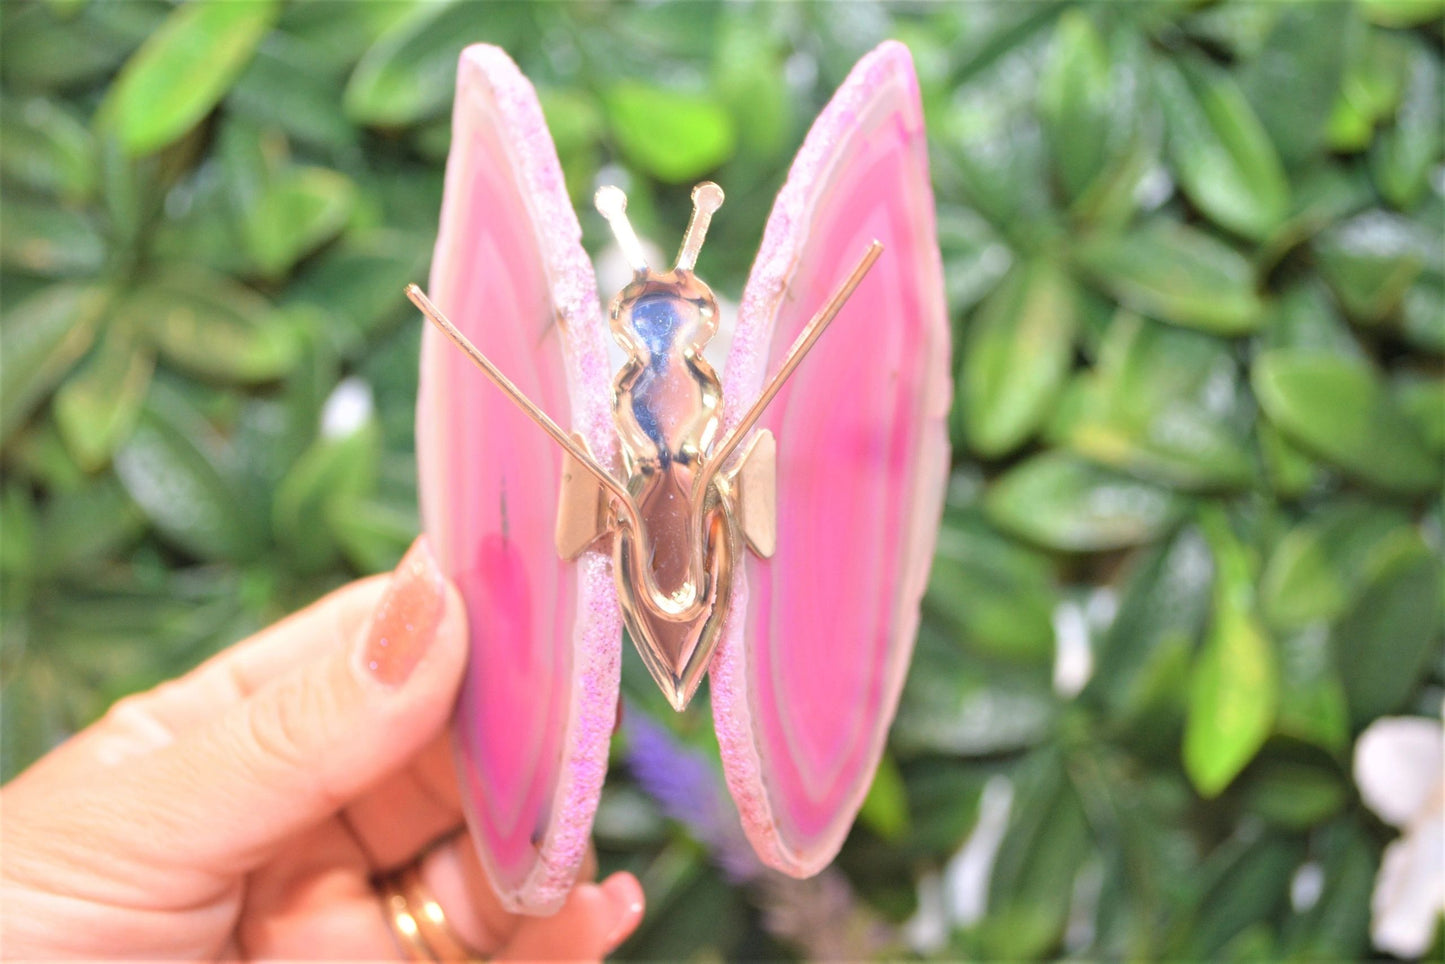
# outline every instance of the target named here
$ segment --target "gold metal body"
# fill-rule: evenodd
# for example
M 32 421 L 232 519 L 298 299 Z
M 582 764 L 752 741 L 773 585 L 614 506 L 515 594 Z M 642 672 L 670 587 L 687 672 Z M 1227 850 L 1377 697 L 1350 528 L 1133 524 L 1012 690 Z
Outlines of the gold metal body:
M 776 549 L 776 442 L 768 430 L 752 433 L 758 418 L 882 252 L 875 240 L 851 273 L 799 335 L 779 369 L 733 431 L 720 439 L 721 382 L 701 352 L 717 326 L 718 305 L 710 288 L 692 273 L 711 216 L 724 199 L 718 186 L 704 182 L 693 191 L 694 209 L 675 268 L 661 273 L 652 271 L 625 215 L 625 198 L 617 188 L 599 189 L 596 201 L 633 269 L 635 278 L 610 302 L 611 332 L 629 355 L 613 384 L 613 414 L 626 478 L 616 479 L 597 461 L 580 435 L 569 436 L 514 386 L 412 285 L 406 291 L 413 302 L 565 450 L 555 549 L 568 560 L 591 548 L 610 549 L 624 622 L 649 671 L 676 710 L 686 708 L 711 660 L 729 607 L 736 564 L 744 547 L 766 558 Z M 741 457 L 732 458 L 746 438 Z

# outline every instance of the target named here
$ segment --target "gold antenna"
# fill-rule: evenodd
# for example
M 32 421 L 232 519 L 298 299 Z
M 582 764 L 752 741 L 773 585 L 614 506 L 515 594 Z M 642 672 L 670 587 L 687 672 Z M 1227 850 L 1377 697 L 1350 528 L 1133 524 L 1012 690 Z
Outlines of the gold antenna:
M 609 185 L 598 189 L 594 197 L 594 204 L 599 213 L 607 220 L 623 254 L 636 274 L 646 274 L 649 269 L 644 249 L 625 214 L 627 201 L 625 193 L 615 186 Z
M 712 215 L 723 203 L 724 193 L 718 185 L 712 182 L 701 182 L 692 191 L 693 210 L 675 265 L 675 269 L 690 271 L 694 268 L 698 255 L 703 244 Z
M 881 242 L 873 240 L 852 271 L 802 330 L 790 348 L 778 370 L 766 384 L 758 397 L 731 432 L 717 444 L 693 482 L 695 491 L 704 492 L 713 475 L 720 470 L 760 417 L 764 410 L 836 316 L 884 250 Z
M 626 490 L 590 453 L 571 438 L 538 406 L 533 402 L 488 359 L 445 317 L 416 284 L 409 284 L 405 290 L 408 297 L 420 311 L 478 366 L 501 391 L 585 469 L 615 498 L 626 513 L 635 520 L 636 514 L 631 498 Z

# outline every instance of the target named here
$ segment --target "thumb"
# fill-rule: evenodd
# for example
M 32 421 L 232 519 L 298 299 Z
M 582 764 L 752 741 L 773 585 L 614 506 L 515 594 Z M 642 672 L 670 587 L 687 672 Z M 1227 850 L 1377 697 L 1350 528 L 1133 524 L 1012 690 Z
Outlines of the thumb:
M 126 777 L 142 784 L 134 794 L 110 794 L 115 804 L 132 806 L 131 828 L 163 828 L 163 839 L 146 841 L 146 852 L 174 854 L 178 863 L 211 873 L 244 873 L 268 859 L 288 838 L 327 817 L 378 780 L 402 767 L 440 732 L 449 715 L 466 660 L 467 638 L 462 600 L 443 577 L 424 540 L 419 539 L 397 569 L 376 610 L 359 633 L 340 630 L 357 622 L 338 611 L 330 621 L 300 621 L 292 631 L 314 633 L 323 625 L 342 638 L 315 647 L 314 640 L 296 639 L 297 647 L 311 645 L 316 655 L 273 679 L 175 743 L 136 762 Z

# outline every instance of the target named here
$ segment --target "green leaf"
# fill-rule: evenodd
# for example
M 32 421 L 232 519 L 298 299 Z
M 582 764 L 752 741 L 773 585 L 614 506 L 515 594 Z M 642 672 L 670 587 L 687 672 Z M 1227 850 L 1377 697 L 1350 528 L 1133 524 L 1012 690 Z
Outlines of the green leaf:
M 1399 216 L 1376 210 L 1363 213 L 1319 236 L 1313 243 L 1323 274 L 1352 318 L 1368 323 L 1379 322 L 1398 308 L 1406 291 L 1428 265 L 1439 265 L 1442 255 L 1442 240 L 1417 224 Z
M 98 182 L 98 166 L 93 139 L 83 122 L 68 108 L 55 101 L 38 97 L 19 100 L 7 96 L 0 104 L 0 169 L 7 177 L 36 190 L 55 194 L 70 202 L 83 200 L 92 194 Z
M 40 3 L 5 5 L 6 17 L 0 35 L 0 73 L 7 85 L 26 90 L 50 90 L 80 86 L 100 79 L 115 68 L 147 35 L 153 32 L 172 8 L 165 0 L 131 0 L 123 3 L 88 3 L 74 19 L 63 18 Z
M 1334 355 L 1300 351 L 1279 350 L 1261 353 L 1250 372 L 1255 395 L 1272 422 L 1285 434 L 1356 477 L 1388 491 L 1413 492 L 1425 491 L 1437 483 L 1441 469 L 1408 419 L 1399 411 L 1376 372 L 1368 364 Z
M 1283 929 L 1281 951 L 1286 959 L 1295 961 L 1326 960 L 1364 960 L 1370 957 L 1369 935 L 1372 895 L 1375 886 L 1377 863 L 1375 844 L 1354 819 L 1346 818 L 1330 825 L 1311 839 L 1312 855 L 1322 869 L 1323 889 L 1315 904 L 1290 916 Z
M 1338 97 L 1330 116 L 1328 131 L 1329 146 L 1336 151 L 1359 151 L 1369 146 L 1376 124 L 1394 113 L 1402 95 L 1406 64 L 1408 60 L 1406 41 L 1386 31 L 1371 28 L 1352 17 L 1346 29 L 1345 70 Z
M 1331 628 L 1331 644 L 1348 700 L 1352 723 L 1358 728 L 1379 716 L 1400 711 L 1421 680 L 1434 655 L 1438 655 L 1442 622 L 1442 574 L 1439 560 L 1415 532 L 1413 538 L 1394 541 L 1394 558 L 1381 560 L 1380 574 L 1362 593 L 1352 612 Z
M 1155 67 L 1156 90 L 1166 117 L 1170 155 L 1183 192 L 1214 222 L 1253 240 L 1263 240 L 1284 219 L 1290 208 L 1289 185 L 1273 145 L 1241 90 L 1227 73 L 1181 57 L 1178 63 L 1160 60 Z
M 1025 665 L 1052 667 L 1055 649 L 1052 616 L 1058 600 L 1049 558 L 1001 536 L 975 512 L 948 511 L 943 521 L 924 605 L 925 612 L 949 628 L 962 644 L 981 654 Z
M 397 321 L 412 311 L 403 293 L 407 282 L 421 281 L 430 252 L 426 239 L 407 233 L 388 229 L 348 233 L 339 243 L 309 261 L 287 287 L 285 307 L 290 310 L 313 309 L 326 313 L 325 329 L 340 349 L 350 354 L 356 352 L 387 323 Z
M 1261 608 L 1271 626 L 1283 631 L 1303 629 L 1314 622 L 1334 622 L 1351 609 L 1369 582 L 1378 576 L 1382 559 L 1392 559 L 1400 539 L 1417 539 L 1407 517 L 1400 511 L 1361 501 L 1350 501 L 1317 508 L 1303 523 L 1290 531 L 1276 544 L 1263 573 L 1260 588 Z
M 901 773 L 890 755 L 886 754 L 881 758 L 872 783 L 860 809 L 857 819 L 885 841 L 898 841 L 910 830 L 910 821 L 907 794 Z
M 737 131 L 731 116 L 723 106 L 707 94 L 682 92 L 638 81 L 621 81 L 605 90 L 604 101 L 612 134 L 623 154 L 642 171 L 666 183 L 678 184 L 688 182 L 708 173 L 732 157 L 737 146 Z
M 1271 762 L 1250 775 L 1245 790 L 1246 807 L 1272 824 L 1295 830 L 1307 829 L 1328 819 L 1340 811 L 1348 800 L 1349 790 L 1336 773 L 1323 767 L 1294 762 Z
M 1048 437 L 1101 464 L 1183 488 L 1210 489 L 1243 487 L 1253 481 L 1254 469 L 1243 435 L 1244 414 L 1239 403 L 1240 381 L 1235 361 L 1226 344 L 1208 335 L 1154 323 L 1123 312 L 1110 325 L 1099 350 L 1099 362 L 1093 371 L 1078 377 L 1058 409 Z
M 243 232 L 251 258 L 262 274 L 271 278 L 280 278 L 303 256 L 341 231 L 352 213 L 356 192 L 351 180 L 339 172 L 317 167 L 294 167 L 286 170 L 271 179 L 256 202 L 245 209 Z
M 1067 276 L 1047 261 L 1038 261 L 1015 270 L 983 305 L 967 330 L 959 389 L 965 427 L 972 448 L 985 457 L 998 457 L 1014 449 L 1035 431 L 1047 415 L 1072 361 L 1076 316 L 1073 290 Z
M 1054 171 L 1069 198 L 1078 198 L 1104 169 L 1111 151 L 1111 122 L 1115 117 L 1111 101 L 1119 97 L 1111 82 L 1111 66 L 1108 48 L 1086 11 L 1075 9 L 1062 14 L 1055 28 L 1049 58 L 1038 86 L 1038 110 L 1049 145 Z
M 107 464 L 117 447 L 126 439 L 134 425 L 148 390 L 154 365 L 153 353 L 148 346 L 137 344 L 133 332 L 124 324 L 112 324 L 92 357 L 61 386 L 54 401 L 54 413 L 58 430 L 80 466 L 92 472 Z
M 1271 489 L 1278 497 L 1289 499 L 1298 498 L 1321 484 L 1325 477 L 1324 469 L 1297 446 L 1286 438 L 1269 422 L 1261 420 L 1256 424 L 1256 433 Z
M 1134 562 L 1122 587 L 1117 615 L 1099 643 L 1095 670 L 1084 696 L 1102 703 L 1114 720 L 1129 728 L 1132 734 L 1145 741 L 1176 739 L 1188 682 L 1188 671 L 1209 617 L 1214 568 L 1207 546 L 1196 527 L 1184 527 L 1167 542 Z
M 1007 530 L 1045 546 L 1068 551 L 1092 551 L 1121 548 L 1152 541 L 1169 528 L 1184 507 L 1184 501 L 1168 489 L 1111 472 L 1063 452 L 1050 452 L 1033 457 L 996 480 L 985 498 L 985 508 L 991 520 Z
M 435 3 L 417 4 L 410 13 L 396 22 L 368 49 L 351 74 L 344 96 L 345 115 L 356 123 L 380 126 L 402 126 L 442 114 L 453 97 L 459 55 L 468 44 L 484 41 L 511 49 L 534 28 L 526 4 L 484 4 L 447 0 Z
M 1212 621 L 1203 646 L 1195 663 L 1184 732 L 1183 763 L 1192 783 L 1204 797 L 1216 797 L 1258 753 L 1273 726 L 1279 695 L 1278 667 L 1272 645 L 1255 611 L 1253 566 L 1244 547 L 1233 534 L 1222 512 L 1212 511 L 1201 518 L 1216 566 Z
M 1223 335 L 1240 335 L 1256 330 L 1263 319 L 1263 305 L 1255 290 L 1256 280 L 1250 264 L 1234 250 L 1211 236 L 1172 220 L 1157 219 L 1124 234 L 1105 234 L 1084 240 L 1076 252 L 1082 264 L 1105 289 L 1134 310 L 1170 322 Z
M 789 48 L 781 39 L 759 34 L 755 17 L 745 8 L 738 8 L 734 15 L 724 16 L 712 55 L 713 86 L 730 111 L 737 126 L 740 151 L 751 158 L 766 159 L 776 157 L 785 146 L 793 114 L 784 68 Z
M 1007 827 L 988 886 L 988 915 L 979 923 L 982 959 L 1033 959 L 1045 956 L 1062 939 L 1075 884 L 1075 877 L 1091 849 L 1089 825 L 1078 795 L 1067 780 L 1066 771 L 1051 751 L 1043 751 L 1027 761 L 1017 781 Z
M 113 474 L 108 473 L 74 491 L 52 495 L 45 505 L 39 524 L 39 571 L 45 574 L 70 576 L 103 568 L 144 532 L 147 521 Z
M 1293 167 L 1324 151 L 1329 116 L 1340 89 L 1352 11 L 1347 4 L 1274 4 L 1278 16 L 1262 47 L 1238 72 L 1240 83 L 1252 107 L 1284 163 Z
M 1428 23 L 1445 15 L 1445 0 L 1359 0 L 1359 7 L 1367 20 L 1385 27 L 1409 27 Z
M 106 253 L 104 241 L 91 218 L 82 211 L 38 202 L 21 197 L 6 197 L 3 230 L 0 234 L 0 264 L 49 277 L 87 276 L 96 274 L 104 263 Z
M 359 430 L 339 438 L 320 438 L 305 452 L 282 480 L 277 490 L 272 517 L 273 532 L 277 542 L 285 548 L 293 565 L 301 572 L 318 571 L 334 561 L 337 547 L 332 528 L 350 504 L 374 485 L 379 448 L 379 433 L 373 420 Z
M 242 561 L 255 557 L 264 545 L 266 530 L 264 522 L 256 518 L 252 496 L 241 488 L 240 477 L 222 441 L 180 394 L 158 383 L 154 386 L 130 439 L 114 456 L 115 471 L 132 499 L 140 506 L 160 535 L 181 549 L 203 560 L 224 559 Z
M 1275 728 L 1276 732 L 1320 747 L 1332 753 L 1342 753 L 1349 745 L 1350 725 L 1346 693 L 1333 659 L 1328 632 L 1322 622 L 1277 637 L 1280 666 L 1280 699 Z
M 1438 54 L 1425 44 L 1416 42 L 1409 47 L 1408 71 L 1401 101 L 1393 125 L 1381 132 L 1372 147 L 1370 158 L 1371 171 L 1382 196 L 1397 208 L 1407 210 L 1415 206 L 1428 190 L 1430 173 L 1438 164 L 1442 149 L 1442 109 L 1442 72 Z
M 298 43 L 290 34 L 279 31 L 271 32 L 226 96 L 226 114 L 243 116 L 268 127 L 278 128 L 298 142 L 340 152 L 352 152 L 358 148 L 358 131 L 336 107 L 343 91 L 340 78 L 321 70 L 315 61 L 318 45 Z M 338 26 L 346 18 L 332 18 Z
M 101 285 L 62 283 L 45 288 L 6 311 L 0 324 L 0 440 L 8 441 L 14 430 L 91 345 L 97 325 L 110 300 L 110 291 Z
M 1445 280 L 1438 276 L 1426 276 L 1419 280 L 1405 293 L 1402 304 L 1401 333 L 1404 339 L 1414 346 L 1439 355 L 1445 355 Z
M 1414 425 L 1417 433 L 1438 454 L 1445 453 L 1445 378 L 1430 378 L 1421 376 L 1396 379 L 1393 392 L 1398 408 Z
M 199 122 L 222 97 L 250 59 L 258 43 L 270 28 L 281 8 L 277 0 L 197 0 L 175 10 L 164 23 L 127 62 L 101 109 L 106 122 L 113 125 L 127 151 L 135 156 L 151 153 L 177 140 Z
M 1358 340 L 1342 317 L 1324 285 L 1315 279 L 1288 287 L 1271 305 L 1261 347 L 1327 353 L 1364 361 L 1365 354 Z
M 257 293 L 226 278 L 191 269 L 176 269 L 135 289 L 122 304 L 122 315 L 143 330 L 167 360 L 203 376 L 244 383 L 272 380 L 286 373 L 295 362 L 300 348 L 296 334 L 285 315 L 272 309 Z

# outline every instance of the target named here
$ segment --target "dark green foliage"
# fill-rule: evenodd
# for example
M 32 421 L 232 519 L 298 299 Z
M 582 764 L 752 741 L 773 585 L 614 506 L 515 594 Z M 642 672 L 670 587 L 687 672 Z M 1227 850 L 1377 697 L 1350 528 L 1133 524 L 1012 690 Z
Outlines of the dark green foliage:
M 638 230 L 669 244 L 685 224 L 690 181 L 709 175 L 729 191 L 704 257 L 713 285 L 736 300 L 775 191 L 810 120 L 859 54 L 890 35 L 913 48 L 926 105 L 956 355 L 955 469 L 914 665 L 879 781 L 837 865 L 846 916 L 874 925 L 859 952 L 905 953 L 908 916 L 953 922 L 923 946 L 944 957 L 1356 959 L 1368 955 L 1368 901 L 1386 832 L 1360 805 L 1350 772 L 1354 737 L 1379 715 L 1439 712 L 1442 678 L 1441 492 L 1445 429 L 1445 199 L 1442 195 L 1442 22 L 1439 2 L 1294 3 L 602 4 L 598 3 L 18 0 L 0 5 L 0 374 L 3 774 L 9 777 L 125 693 L 150 686 L 349 578 L 391 566 L 417 530 L 412 424 L 419 324 L 401 288 L 423 278 L 436 228 L 456 54 L 470 41 L 501 43 L 538 87 L 591 247 L 607 237 L 587 202 L 602 167 L 625 170 Z M 640 873 L 652 915 L 623 953 L 655 959 L 807 953 L 812 944 L 777 912 L 807 913 L 816 891 L 727 883 L 700 846 L 615 769 L 596 828 L 604 863 Z M 1013 794 L 981 916 L 948 917 L 933 886 L 1000 787 Z M 321 413 L 337 390 L 373 396 L 370 415 L 323 435 Z M 1317 903 L 1293 907 L 1289 884 L 1305 859 L 1324 871 Z M 1092 679 L 1054 680 L 1055 647 L 1091 654 Z M 705 701 L 669 725 L 688 743 L 711 745 Z M 660 705 L 630 655 L 624 686 L 639 712 Z

